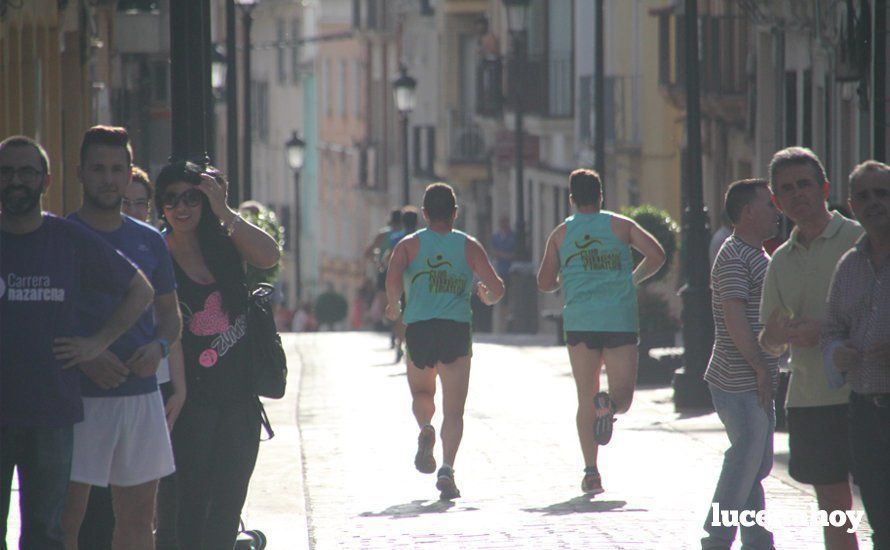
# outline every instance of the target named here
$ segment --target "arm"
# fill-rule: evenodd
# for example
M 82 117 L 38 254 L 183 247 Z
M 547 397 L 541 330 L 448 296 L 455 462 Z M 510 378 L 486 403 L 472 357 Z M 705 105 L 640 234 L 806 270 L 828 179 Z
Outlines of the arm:
M 181 334 L 182 322 L 177 295 L 174 291 L 166 294 L 155 296 L 154 302 L 156 325 L 156 339 L 138 348 L 127 362 L 127 366 L 131 372 L 140 377 L 147 377 L 155 374 L 162 358 L 162 349 L 158 339 L 165 339 L 171 346 L 179 340 Z
M 546 245 L 544 255 L 537 276 L 537 285 L 540 292 L 554 292 L 560 287 L 559 274 L 560 261 L 558 255 L 558 249 L 559 245 L 556 240 L 561 240 L 560 236 L 564 238 L 565 227 L 563 223 L 556 227 L 549 237 Z
M 860 352 L 853 347 L 849 341 L 850 329 L 849 323 L 841 312 L 840 287 L 838 276 L 842 267 L 841 263 L 835 273 L 829 290 L 828 303 L 828 311 L 825 323 L 823 325 L 820 341 L 823 354 L 823 365 L 829 384 L 833 388 L 840 388 L 846 381 L 846 373 L 858 367 L 862 358 Z
M 665 253 L 663 248 L 653 236 L 634 221 L 630 220 L 630 246 L 637 250 L 644 255 L 643 259 L 633 272 L 632 278 L 634 284 L 638 286 L 647 279 L 654 275 L 664 265 L 666 258 Z
M 132 277 L 122 301 L 100 330 L 90 337 L 60 337 L 55 339 L 53 345 L 53 352 L 57 360 L 63 362 L 62 368 L 68 368 L 76 364 L 95 359 L 135 323 L 151 302 L 154 292 L 152 287 L 142 272 L 137 270 Z
M 754 333 L 746 316 L 746 304 L 744 300 L 733 298 L 723 300 L 724 318 L 727 330 L 735 346 L 755 372 L 761 405 L 768 406 L 772 398 L 772 382 L 768 368 L 760 352 L 761 351 Z
M 480 280 L 477 286 L 476 291 L 481 301 L 487 305 L 493 305 L 502 299 L 505 293 L 505 287 L 503 281 L 496 273 L 492 265 L 486 252 L 480 243 L 474 239 L 471 238 L 467 240 L 467 250 L 470 267 Z
M 399 301 L 404 290 L 403 281 L 402 277 L 409 264 L 407 248 L 409 247 L 407 243 L 415 239 L 406 239 L 397 244 L 391 256 L 387 273 L 385 285 L 387 298 L 386 315 L 390 320 L 397 320 L 400 313 L 400 308 Z
M 231 240 L 243 260 L 252 266 L 263 269 L 274 267 L 280 259 L 280 249 L 276 240 L 259 228 L 243 219 L 227 205 L 227 184 L 223 178 L 216 178 L 206 173 L 201 175 L 201 183 L 196 186 L 208 197 L 212 211 L 226 227 L 232 229 Z
M 186 385 L 184 370 L 184 360 L 181 341 L 178 341 L 172 345 L 168 359 L 171 383 L 173 388 L 173 394 L 170 395 L 165 404 L 165 412 L 168 426 L 168 430 L 172 431 L 175 422 L 185 402 L 187 396 Z

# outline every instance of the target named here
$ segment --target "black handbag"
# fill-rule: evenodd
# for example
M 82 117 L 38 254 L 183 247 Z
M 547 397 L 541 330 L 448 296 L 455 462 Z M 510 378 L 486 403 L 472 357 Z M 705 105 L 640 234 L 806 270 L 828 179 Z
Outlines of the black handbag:
M 251 380 L 254 392 L 257 396 L 275 399 L 280 399 L 285 395 L 287 372 L 287 359 L 275 324 L 272 303 L 273 287 L 266 283 L 260 283 L 252 292 L 249 298 L 247 316 L 247 331 L 250 345 L 251 365 Z

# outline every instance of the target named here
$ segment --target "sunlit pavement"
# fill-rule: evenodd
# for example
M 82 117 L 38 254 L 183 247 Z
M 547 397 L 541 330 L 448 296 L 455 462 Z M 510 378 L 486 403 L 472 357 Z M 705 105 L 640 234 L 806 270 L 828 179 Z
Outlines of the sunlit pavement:
M 266 533 L 269 549 L 342 548 L 510 548 L 544 549 L 697 548 L 727 442 L 716 414 L 675 414 L 669 388 L 639 388 L 631 411 L 617 421 L 612 442 L 601 451 L 599 464 L 606 492 L 591 499 L 580 492 L 583 463 L 574 428 L 575 394 L 564 348 L 547 345 L 547 337 L 476 337 L 464 435 L 454 472 L 463 497 L 452 502 L 439 502 L 434 475 L 419 474 L 413 465 L 417 434 L 403 365 L 395 365 L 387 336 L 369 333 L 320 333 L 283 336 L 290 363 L 288 392 L 283 400 L 265 402 L 277 436 L 262 445 L 244 515 L 246 526 Z M 765 484 L 768 510 L 777 514 L 806 513 L 816 504 L 811 488 L 796 483 L 787 476 L 787 434 L 778 433 L 775 440 L 776 464 Z M 821 549 L 822 530 L 798 523 L 775 529 L 777 549 Z M 15 549 L 18 530 L 17 494 L 13 495 L 7 542 Z M 859 528 L 860 548 L 872 547 L 866 521 Z M 441 447 L 437 441 L 436 458 L 441 462 Z M 437 430 L 442 418 L 438 412 L 434 420 Z

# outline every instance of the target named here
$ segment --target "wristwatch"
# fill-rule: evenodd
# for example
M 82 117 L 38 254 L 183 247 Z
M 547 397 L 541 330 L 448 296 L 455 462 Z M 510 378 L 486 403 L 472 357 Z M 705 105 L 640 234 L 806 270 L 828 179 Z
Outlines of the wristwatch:
M 162 338 L 158 338 L 156 341 L 160 344 L 162 351 L 162 358 L 167 358 L 169 354 L 170 350 L 170 345 L 167 339 Z

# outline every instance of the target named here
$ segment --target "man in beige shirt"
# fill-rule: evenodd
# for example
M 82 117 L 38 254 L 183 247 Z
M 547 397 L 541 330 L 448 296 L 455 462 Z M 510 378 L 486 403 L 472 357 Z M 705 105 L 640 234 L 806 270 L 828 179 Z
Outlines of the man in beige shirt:
M 852 505 L 849 472 L 848 430 L 846 417 L 849 389 L 846 385 L 836 389 L 830 387 L 823 366 L 819 337 L 827 312 L 827 295 L 833 272 L 840 257 L 853 246 L 863 232 L 859 224 L 827 209 L 826 203 L 830 187 L 820 160 L 811 150 L 799 147 L 790 147 L 777 152 L 770 163 L 770 184 L 777 204 L 796 225 L 787 241 L 776 250 L 770 261 L 765 279 L 760 307 L 760 320 L 766 325 L 760 336 L 760 343 L 767 352 L 777 356 L 791 348 L 790 366 L 791 374 L 786 402 L 789 437 L 789 473 L 797 481 L 814 485 L 819 508 L 823 510 L 849 510 Z M 825 546 L 830 549 L 856 548 L 855 534 L 846 533 L 846 527 L 825 527 Z

